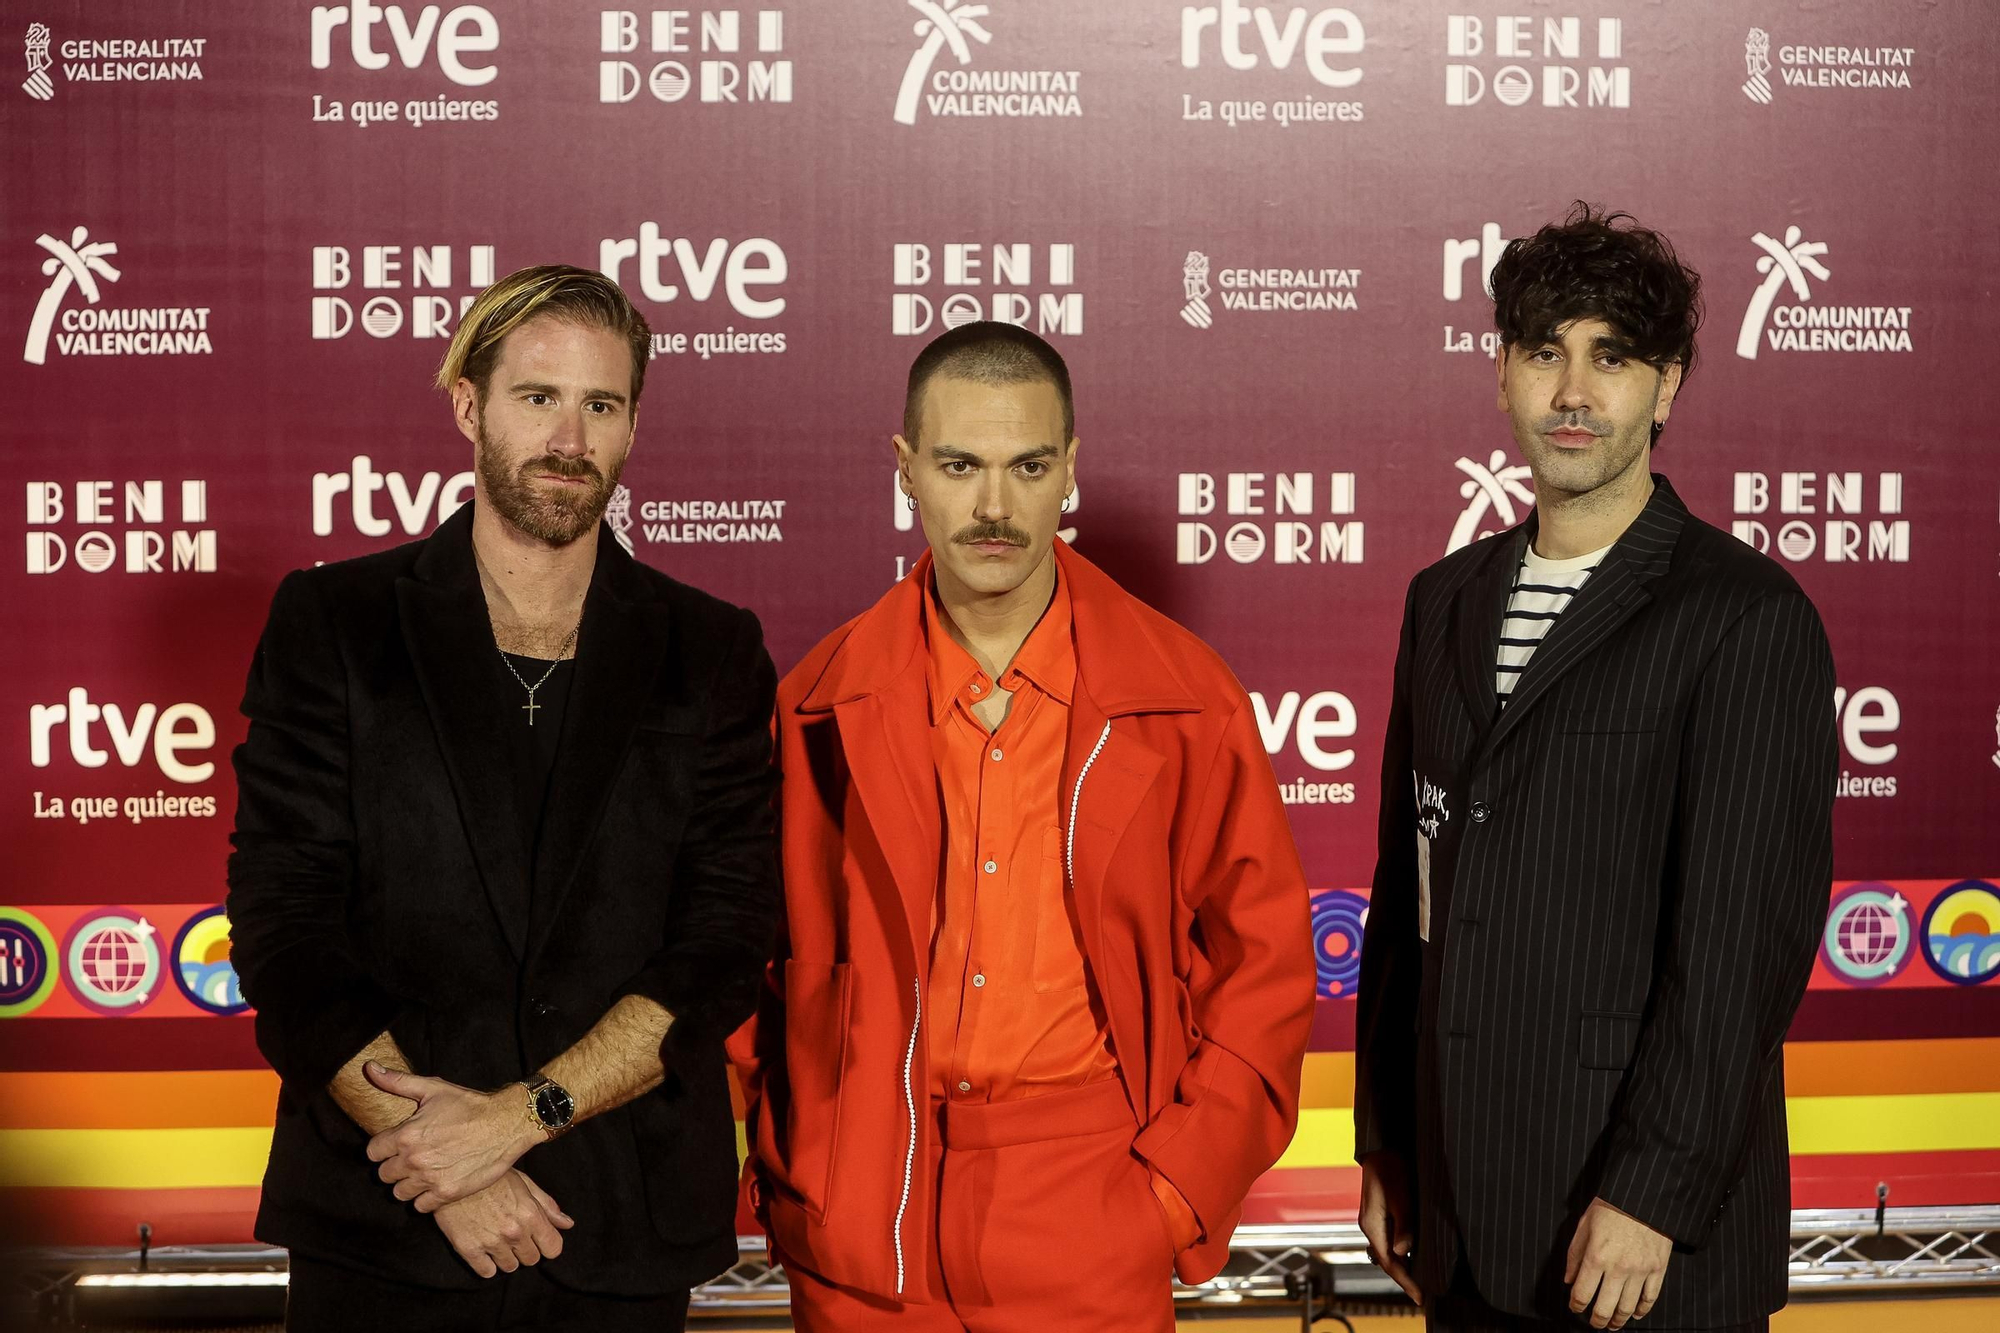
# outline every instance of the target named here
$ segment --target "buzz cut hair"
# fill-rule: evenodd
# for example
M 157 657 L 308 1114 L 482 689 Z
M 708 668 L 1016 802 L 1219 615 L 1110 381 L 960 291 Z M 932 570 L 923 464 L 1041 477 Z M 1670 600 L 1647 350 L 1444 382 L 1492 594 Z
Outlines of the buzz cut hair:
M 617 335 L 629 345 L 633 360 L 630 393 L 632 410 L 637 408 L 648 363 L 652 335 L 646 320 L 616 283 L 599 272 L 569 265 L 540 265 L 521 269 L 495 282 L 478 295 L 462 319 L 436 375 L 435 386 L 448 394 L 460 379 L 469 379 L 483 403 L 505 337 L 527 320 L 549 315 L 583 328 L 601 328 Z
M 1074 409 L 1069 372 L 1062 356 L 1046 340 L 1020 326 L 998 321 L 974 321 L 942 333 L 920 350 L 909 371 L 902 435 L 913 447 L 917 447 L 925 392 L 932 379 L 945 377 L 998 386 L 1042 382 L 1055 386 L 1063 409 L 1063 446 L 1074 437 Z

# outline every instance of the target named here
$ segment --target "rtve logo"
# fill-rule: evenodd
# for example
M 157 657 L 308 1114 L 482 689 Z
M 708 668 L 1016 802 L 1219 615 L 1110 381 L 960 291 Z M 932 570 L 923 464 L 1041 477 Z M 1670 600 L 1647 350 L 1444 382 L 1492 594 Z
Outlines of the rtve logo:
M 30 766 L 37 768 L 50 768 L 55 756 L 53 738 L 57 728 L 66 726 L 69 757 L 81 768 L 104 768 L 114 754 L 122 767 L 135 768 L 143 763 L 150 748 L 154 764 L 168 780 L 185 784 L 201 783 L 214 774 L 215 762 L 204 759 L 194 763 L 182 758 L 183 753 L 207 751 L 215 745 L 216 735 L 212 717 L 203 706 L 185 701 L 162 707 L 150 702 L 140 704 L 128 718 L 118 703 L 93 703 L 86 687 L 69 688 L 66 703 L 31 705 L 29 711 Z M 111 750 L 98 746 L 98 723 Z
M 438 67 L 450 81 L 465 87 L 481 86 L 494 80 L 498 70 L 492 65 L 467 65 L 465 56 L 498 50 L 499 25 L 490 11 L 478 5 L 461 4 L 445 13 L 440 5 L 425 5 L 411 17 L 401 5 L 380 6 L 365 0 L 353 0 L 345 4 L 315 6 L 311 14 L 311 67 L 320 70 L 331 68 L 335 31 L 345 26 L 350 56 L 357 67 L 372 71 L 388 68 L 392 50 L 404 68 L 413 70 L 423 65 L 434 44 Z M 377 49 L 377 26 L 385 28 L 390 50 Z
M 1249 71 L 1266 62 L 1275 70 L 1288 70 L 1301 55 L 1307 70 L 1318 83 L 1331 88 L 1348 88 L 1359 82 L 1364 72 L 1360 68 L 1337 64 L 1330 58 L 1357 55 L 1363 50 L 1365 35 L 1361 21 L 1349 8 L 1326 8 L 1309 17 L 1305 7 L 1291 7 L 1280 21 L 1273 6 L 1244 4 L 1241 0 L 1224 0 L 1218 5 L 1182 7 L 1181 64 L 1188 69 L 1200 68 L 1205 45 L 1204 35 L 1213 28 L 1223 63 L 1232 70 Z M 1246 39 L 1246 30 L 1255 27 L 1255 41 Z

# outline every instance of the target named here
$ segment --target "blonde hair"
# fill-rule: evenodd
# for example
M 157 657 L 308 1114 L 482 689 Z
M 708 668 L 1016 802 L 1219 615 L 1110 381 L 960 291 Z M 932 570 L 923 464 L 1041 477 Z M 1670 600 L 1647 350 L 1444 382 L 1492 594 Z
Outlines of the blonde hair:
M 539 265 L 518 270 L 489 286 L 474 301 L 461 320 L 435 378 L 436 387 L 448 393 L 462 377 L 471 381 L 483 401 L 504 338 L 524 321 L 548 314 L 586 328 L 603 328 L 624 338 L 632 351 L 631 407 L 637 409 L 650 351 L 650 330 L 646 321 L 619 286 L 601 273 L 569 265 Z

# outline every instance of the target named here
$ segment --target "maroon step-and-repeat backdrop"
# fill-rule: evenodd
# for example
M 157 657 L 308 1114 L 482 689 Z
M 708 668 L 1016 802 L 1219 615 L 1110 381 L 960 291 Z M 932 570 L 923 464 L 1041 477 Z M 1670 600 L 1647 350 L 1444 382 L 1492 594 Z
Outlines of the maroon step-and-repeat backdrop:
M 1921 1202 L 2000 1199 L 2000 396 L 1993 292 L 2000 20 L 1983 0 L 1931 4 L 1419 0 L 1187 5 L 1159 0 L 843 0 L 628 10 L 541 0 L 422 4 L 22 0 L 0 27 L 0 364 L 7 364 L 0 530 L 7 719 L 0 744 L 0 1186 L 37 1238 L 122 1243 L 140 1219 L 183 1241 L 244 1236 L 274 1094 L 241 1016 L 221 904 L 241 682 L 273 588 L 285 571 L 420 537 L 470 496 L 470 453 L 428 381 L 467 302 L 496 275 L 547 260 L 599 267 L 626 287 L 657 331 L 637 447 L 611 520 L 637 557 L 757 610 L 781 669 L 902 575 L 922 543 L 893 491 L 891 446 L 907 362 L 928 336 L 973 318 L 1007 318 L 1049 336 L 1073 366 L 1081 498 L 1066 538 L 1223 652 L 1251 693 L 1314 885 L 1324 993 L 1301 1138 L 1253 1216 L 1336 1216 L 1345 1205 L 1353 950 L 1372 863 L 1379 748 L 1402 591 L 1416 569 L 1526 514 L 1533 488 L 1495 404 L 1487 275 L 1504 244 L 1587 198 L 1666 231 L 1705 279 L 1703 351 L 1656 460 L 1697 513 L 1782 561 L 1821 606 L 1839 662 L 1838 880 L 1819 972 L 1791 1048 L 1801 1203 Z

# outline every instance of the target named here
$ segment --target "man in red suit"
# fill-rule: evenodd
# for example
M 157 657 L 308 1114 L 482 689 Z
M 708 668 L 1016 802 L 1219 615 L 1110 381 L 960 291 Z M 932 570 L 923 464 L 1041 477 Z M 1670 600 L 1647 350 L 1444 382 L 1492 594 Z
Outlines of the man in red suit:
M 876 605 L 826 638 L 781 684 L 776 710 L 787 927 L 758 1018 L 736 1040 L 748 1077 L 752 1198 L 791 1280 L 794 1318 L 801 1329 L 1002 1330 L 1171 1329 L 1171 1275 L 1200 1282 L 1220 1271 L 1246 1192 L 1293 1135 L 1314 974 L 1303 875 L 1249 701 L 1217 655 L 1055 538 L 1075 482 L 1076 444 L 1067 367 L 1046 341 L 1011 325 L 978 322 L 941 335 L 916 358 L 896 453 L 902 488 L 931 549 Z

